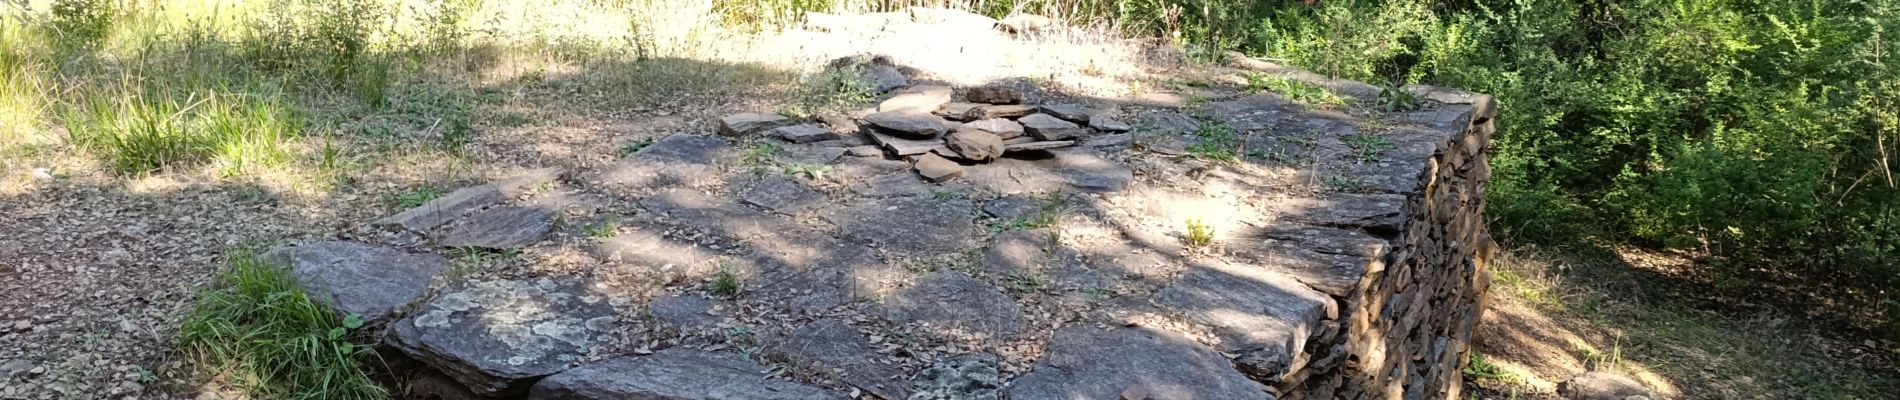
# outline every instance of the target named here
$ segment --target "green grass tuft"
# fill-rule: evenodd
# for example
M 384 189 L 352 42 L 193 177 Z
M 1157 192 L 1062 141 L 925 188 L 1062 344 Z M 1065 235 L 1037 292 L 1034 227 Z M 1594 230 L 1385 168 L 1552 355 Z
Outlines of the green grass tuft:
M 1215 230 L 1198 219 L 1190 219 L 1186 221 L 1186 230 L 1184 238 L 1184 242 L 1191 247 L 1204 247 L 1212 244 L 1215 239 Z
M 387 399 L 391 394 L 370 377 L 369 364 L 380 362 L 369 347 L 356 344 L 355 330 L 361 328 L 364 322 L 355 315 L 339 317 L 307 296 L 284 268 L 268 263 L 252 252 L 242 251 L 230 257 L 211 289 L 199 293 L 191 312 L 180 329 L 180 343 L 185 354 L 214 381 L 244 392 L 254 398 L 289 399 Z
M 302 117 L 285 104 L 268 95 L 191 94 L 183 100 L 161 94 L 133 91 L 128 93 L 94 92 L 82 102 L 66 108 L 64 118 L 70 136 L 78 146 L 104 159 L 116 174 L 139 175 L 155 172 L 168 167 L 193 165 L 215 160 L 222 175 L 233 176 L 285 165 L 292 157 L 281 143 L 300 134 L 303 129 Z
M 711 293 L 717 296 L 728 297 L 736 296 L 744 290 L 744 282 L 737 274 L 736 270 L 730 262 L 722 260 L 718 270 L 716 273 Z

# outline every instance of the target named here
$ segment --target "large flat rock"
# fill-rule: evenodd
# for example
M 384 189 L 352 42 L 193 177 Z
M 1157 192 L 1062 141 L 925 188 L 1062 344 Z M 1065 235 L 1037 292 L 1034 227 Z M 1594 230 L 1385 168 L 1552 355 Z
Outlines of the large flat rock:
M 730 157 L 729 145 L 723 140 L 717 138 L 686 134 L 676 134 L 661 139 L 635 153 L 630 157 L 603 170 L 593 178 L 594 184 L 610 189 L 621 190 L 649 189 L 666 186 L 701 186 L 717 183 L 721 173 L 716 164 Z
M 399 226 L 414 232 L 425 232 L 455 220 L 470 213 L 524 194 L 534 187 L 553 182 L 563 174 L 563 169 L 550 167 L 532 170 L 486 184 L 462 188 L 418 206 L 378 220 L 374 224 Z
M 775 346 L 775 350 L 790 359 L 796 365 L 807 366 L 826 373 L 847 384 L 886 399 L 906 399 L 907 387 L 898 376 L 903 373 L 897 367 L 880 362 L 885 356 L 869 345 L 869 338 L 841 320 L 825 319 L 812 322 L 796 330 Z
M 962 199 L 935 199 L 927 197 L 900 197 L 874 202 L 860 202 L 850 206 L 823 211 L 823 217 L 842 228 L 845 234 L 859 240 L 869 241 L 884 249 L 916 255 L 924 255 L 956 251 L 973 245 L 976 226 L 972 214 L 974 206 L 970 201 Z
M 668 189 L 640 201 L 641 206 L 674 219 L 682 226 L 738 240 L 753 240 L 765 237 L 775 237 L 784 233 L 804 230 L 796 223 L 722 199 L 715 198 L 698 191 L 689 189 Z
M 515 249 L 534 243 L 552 229 L 555 212 L 551 209 L 536 207 L 496 207 L 477 212 L 431 233 L 437 244 L 448 247 L 472 247 L 492 249 Z
M 1390 245 L 1388 241 L 1357 231 L 1324 227 L 1287 224 L 1273 227 L 1247 229 L 1235 234 L 1227 249 L 1238 258 L 1253 264 L 1277 268 L 1313 288 L 1339 298 L 1346 298 L 1372 266 L 1383 267 L 1381 257 Z
M 562 371 L 574 365 L 606 339 L 604 335 L 618 323 L 617 314 L 604 298 L 591 292 L 586 283 L 568 279 L 537 278 L 526 280 L 502 280 L 470 282 L 449 289 L 409 316 L 392 324 L 389 336 L 392 345 L 412 357 L 465 385 L 478 394 L 501 396 L 517 395 L 536 379 Z
M 963 178 L 973 185 L 1004 194 L 1040 194 L 1065 191 L 1106 192 L 1122 190 L 1133 180 L 1133 172 L 1128 167 L 1108 158 L 1099 151 L 1081 148 L 1063 148 L 1048 151 L 1044 154 L 1033 157 L 1002 157 L 988 164 L 967 167 Z
M 1014 299 L 997 287 L 959 272 L 946 270 L 927 275 L 913 286 L 900 291 L 887 298 L 883 305 L 887 319 L 902 323 L 922 323 L 928 325 L 931 331 L 938 332 L 954 331 L 960 335 L 994 339 L 1006 339 L 1021 333 L 1026 324 L 1022 309 Z
M 750 189 L 740 194 L 741 200 L 749 204 L 777 212 L 791 214 L 809 209 L 824 202 L 824 194 L 812 188 L 804 182 L 785 176 L 772 176 L 763 179 Z
M 1075 325 L 1056 331 L 1043 356 L 1030 371 L 1009 384 L 1009 398 L 1015 400 L 1076 400 L 1121 399 L 1124 392 L 1144 391 L 1154 399 L 1272 399 L 1264 387 L 1233 368 L 1223 356 L 1180 335 L 1144 327 L 1120 327 L 1104 329 L 1089 325 Z
M 1403 210 L 1407 202 L 1405 195 L 1393 194 L 1359 194 L 1337 193 L 1321 198 L 1295 198 L 1276 201 L 1268 205 L 1271 212 L 1280 216 L 1282 220 L 1334 227 L 1362 229 L 1375 235 L 1386 236 L 1396 235 L 1405 222 Z
M 265 258 L 288 268 L 310 296 L 341 314 L 356 315 L 372 325 L 393 317 L 426 295 L 433 278 L 449 269 L 449 260 L 436 254 L 412 253 L 392 247 L 345 241 L 324 241 L 292 246 L 280 246 L 266 253 Z
M 614 236 L 597 242 L 591 251 L 595 257 L 604 261 L 609 265 L 641 271 L 643 276 L 655 277 L 658 282 L 668 283 L 694 281 L 715 272 L 718 253 L 692 242 L 667 237 L 659 231 L 642 227 L 624 228 Z
M 1242 355 L 1247 362 L 1242 365 L 1251 375 L 1273 377 L 1285 372 L 1294 362 L 1295 355 L 1303 354 L 1306 341 L 1322 320 L 1328 318 L 1333 304 L 1329 297 L 1306 286 L 1292 277 L 1269 268 L 1208 260 L 1195 264 L 1172 284 L 1155 295 L 1155 302 L 1213 330 L 1222 340 L 1220 351 Z
M 647 399 L 654 400 L 745 400 L 848 399 L 843 395 L 812 386 L 765 377 L 767 368 L 730 353 L 717 353 L 675 347 L 649 355 L 619 357 L 575 368 L 548 377 L 534 386 L 528 398 L 538 400 Z

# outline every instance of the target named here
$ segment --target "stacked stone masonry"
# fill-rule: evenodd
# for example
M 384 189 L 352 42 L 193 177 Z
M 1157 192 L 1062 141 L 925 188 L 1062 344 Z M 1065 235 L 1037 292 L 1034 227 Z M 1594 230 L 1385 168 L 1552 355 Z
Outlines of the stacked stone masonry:
M 705 399 L 1455 399 L 1468 343 L 1485 304 L 1491 243 L 1482 218 L 1495 107 L 1489 96 L 1421 85 L 1402 89 L 1420 103 L 1401 112 L 1378 107 L 1379 89 L 1242 58 L 1235 66 L 1321 86 L 1357 101 L 1343 109 L 1307 105 L 1270 93 L 1234 93 L 1197 106 L 1116 99 L 1072 99 L 1021 83 L 962 88 L 916 81 L 881 57 L 834 62 L 890 84 L 884 101 L 855 115 L 828 115 L 806 121 L 770 114 L 738 113 L 719 120 L 715 131 L 666 135 L 612 165 L 535 169 L 457 191 L 333 239 L 282 246 L 272 252 L 323 302 L 387 331 L 386 348 L 417 399 Z M 1194 243 L 1182 221 L 1213 226 L 1212 243 Z M 518 257 L 496 271 L 469 267 L 466 259 Z M 1208 156 L 1209 148 L 1233 152 L 1231 162 Z M 1239 138 L 1230 142 L 1208 135 L 1223 129 Z M 780 152 L 747 150 L 769 140 Z

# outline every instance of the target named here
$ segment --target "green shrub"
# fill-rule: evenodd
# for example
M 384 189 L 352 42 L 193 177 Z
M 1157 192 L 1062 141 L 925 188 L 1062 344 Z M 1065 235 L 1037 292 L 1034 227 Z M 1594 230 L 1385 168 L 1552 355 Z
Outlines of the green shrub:
M 138 90 L 128 92 L 102 91 L 88 95 L 82 104 L 70 105 L 65 109 L 64 118 L 69 135 L 77 146 L 102 157 L 115 172 L 125 176 L 154 172 L 166 167 L 194 165 L 214 160 L 224 175 L 237 175 L 285 164 L 291 157 L 281 142 L 300 134 L 303 120 L 297 113 L 275 99 L 254 95 L 235 95 L 212 92 L 185 100 Z
M 370 347 L 356 344 L 356 331 L 363 323 L 356 315 L 339 317 L 306 295 L 284 268 L 269 263 L 250 252 L 240 251 L 231 257 L 210 288 L 200 292 L 181 328 L 179 340 L 184 352 L 204 374 L 256 398 L 291 399 L 385 399 L 391 394 L 372 379 L 367 366 L 377 361 Z

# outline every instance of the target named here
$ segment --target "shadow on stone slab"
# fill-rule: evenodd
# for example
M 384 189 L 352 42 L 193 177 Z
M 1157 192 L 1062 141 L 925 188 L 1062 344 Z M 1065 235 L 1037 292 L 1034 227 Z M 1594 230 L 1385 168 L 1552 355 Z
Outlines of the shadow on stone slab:
M 973 246 L 976 227 L 972 214 L 974 206 L 969 200 L 959 199 L 940 200 L 922 197 L 901 197 L 873 202 L 860 202 L 853 205 L 822 211 L 821 216 L 840 227 L 848 237 L 877 244 L 880 248 L 913 255 L 929 255 L 956 251 Z
M 315 299 L 343 315 L 357 315 L 367 323 L 378 324 L 397 315 L 427 294 L 430 285 L 436 276 L 449 269 L 449 261 L 440 255 L 409 252 L 392 247 L 345 241 L 325 241 L 273 248 L 263 256 L 277 265 L 287 266 L 311 298 Z
M 533 387 L 528 398 L 534 400 L 654 399 L 659 400 L 698 400 L 702 399 L 741 400 L 846 399 L 843 395 L 812 386 L 787 381 L 770 379 L 766 375 L 767 368 L 733 354 L 709 352 L 675 347 L 644 356 L 624 356 L 582 366 L 548 377 Z
M 1121 190 L 1133 180 L 1133 173 L 1128 167 L 1109 159 L 1100 151 L 1082 148 L 1063 148 L 1050 150 L 1014 153 L 987 164 L 969 166 L 962 175 L 971 185 L 1004 194 L 1042 194 L 1061 191 L 1108 192 Z
M 794 331 L 774 347 L 775 351 L 785 356 L 797 365 L 808 366 L 830 375 L 847 384 L 886 399 L 905 399 L 908 392 L 906 385 L 896 377 L 902 373 L 898 368 L 878 362 L 885 356 L 869 345 L 869 339 L 855 328 L 841 321 L 833 319 L 825 319 L 812 322 Z
M 1233 368 L 1225 357 L 1180 335 L 1145 327 L 1119 327 L 1104 329 L 1089 325 L 1072 325 L 1056 331 L 1043 356 L 1030 371 L 1010 383 L 1008 393 L 1011 400 L 1074 400 L 1119 399 L 1122 393 L 1131 389 L 1145 391 L 1154 399 L 1272 399 L 1264 387 Z
M 1253 376 L 1278 377 L 1291 370 L 1296 370 L 1304 360 L 1295 357 L 1304 354 L 1306 342 L 1324 319 L 1336 318 L 1337 311 L 1331 298 L 1306 286 L 1288 275 L 1265 267 L 1239 265 L 1216 261 L 1203 261 L 1195 264 L 1174 283 L 1155 295 L 1155 303 L 1177 312 L 1191 320 L 1209 327 L 1222 339 L 1220 351 L 1240 354 L 1252 364 L 1240 366 Z
M 887 318 L 897 323 L 926 323 L 933 331 L 952 330 L 971 336 L 999 340 L 1009 339 L 1022 332 L 1027 323 L 1021 308 L 1011 296 L 994 286 L 959 272 L 946 270 L 923 277 L 916 285 L 899 291 L 883 301 L 882 307 Z
M 555 212 L 549 209 L 537 207 L 496 207 L 477 212 L 430 234 L 439 245 L 447 247 L 473 247 L 491 249 L 516 249 L 536 242 L 552 229 Z

